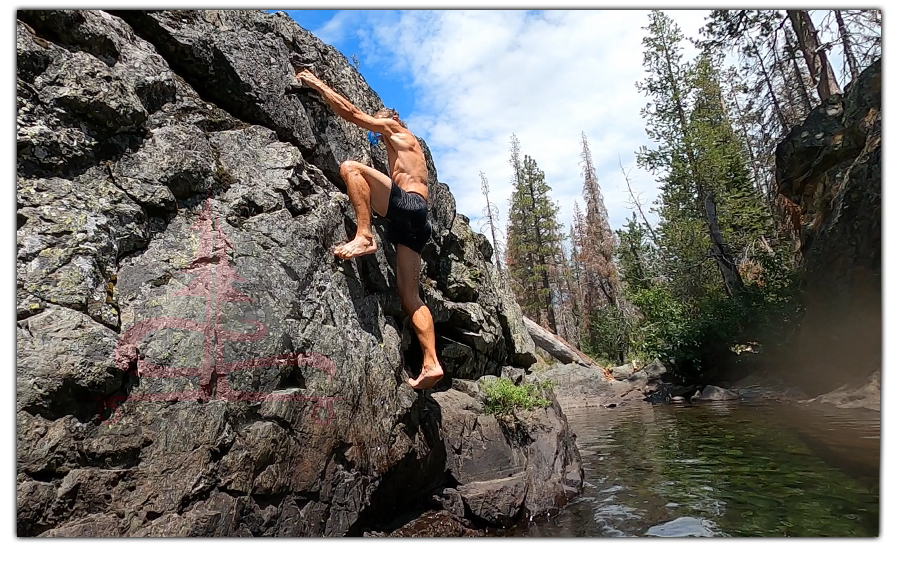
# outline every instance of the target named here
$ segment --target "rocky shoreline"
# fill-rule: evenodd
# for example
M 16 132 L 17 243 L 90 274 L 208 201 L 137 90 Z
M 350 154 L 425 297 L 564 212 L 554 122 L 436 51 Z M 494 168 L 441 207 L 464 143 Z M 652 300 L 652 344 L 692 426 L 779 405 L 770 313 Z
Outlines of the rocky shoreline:
M 695 403 L 725 401 L 775 402 L 797 404 L 823 404 L 842 409 L 856 408 L 880 411 L 881 372 L 875 372 L 861 385 L 845 384 L 831 391 L 812 397 L 798 387 L 787 384 L 784 380 L 776 376 L 750 375 L 733 382 L 720 382 L 716 385 L 712 384 L 680 385 L 673 376 L 667 376 L 665 367 L 658 360 L 639 370 L 628 364 L 612 369 L 613 380 L 601 369 L 573 364 L 555 365 L 538 373 L 525 375 L 524 381 L 554 381 L 556 397 L 564 412 L 575 409 L 597 407 L 614 408 L 637 402 L 646 402 L 655 404 L 672 403 Z

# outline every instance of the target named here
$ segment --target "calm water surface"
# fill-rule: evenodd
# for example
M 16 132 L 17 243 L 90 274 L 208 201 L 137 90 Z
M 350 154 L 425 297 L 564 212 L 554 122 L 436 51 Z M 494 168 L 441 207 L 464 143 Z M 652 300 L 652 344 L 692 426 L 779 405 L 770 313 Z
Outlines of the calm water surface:
M 568 415 L 584 463 L 585 491 L 552 520 L 535 520 L 506 531 L 504 535 L 557 536 L 877 536 L 879 532 L 879 471 L 880 413 L 866 410 L 815 409 L 793 405 L 726 404 L 693 406 L 634 404 L 618 410 L 594 409 L 578 410 Z

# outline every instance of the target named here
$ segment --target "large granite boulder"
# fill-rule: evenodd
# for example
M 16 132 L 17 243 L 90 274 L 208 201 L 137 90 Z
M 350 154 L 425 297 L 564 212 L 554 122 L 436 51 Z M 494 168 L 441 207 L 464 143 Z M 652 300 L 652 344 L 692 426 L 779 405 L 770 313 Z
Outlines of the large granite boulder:
M 603 370 L 593 367 L 582 366 L 575 363 L 556 364 L 549 368 L 538 373 L 529 374 L 523 378 L 525 382 L 539 383 L 549 381 L 553 383 L 556 398 L 561 405 L 564 411 L 585 407 L 604 406 L 618 402 L 620 394 L 627 392 L 634 386 L 626 382 L 615 380 L 611 381 L 607 378 Z
M 547 512 L 580 488 L 580 462 L 564 417 L 556 405 L 534 416 L 543 428 L 518 441 L 499 431 L 473 434 L 466 402 L 439 403 L 414 392 L 404 381 L 421 366 L 420 348 L 396 295 L 394 246 L 383 240 L 383 224 L 376 219 L 377 253 L 351 262 L 336 263 L 330 249 L 354 234 L 353 214 L 337 169 L 349 157 L 386 169 L 384 148 L 368 146 L 364 131 L 341 120 L 310 92 L 286 93 L 295 66 L 306 65 L 367 112 L 383 105 L 346 58 L 282 15 L 251 11 L 25 11 L 17 12 L 17 372 L 17 533 L 24 536 L 360 535 L 405 512 L 427 508 L 434 490 L 501 478 L 490 469 L 467 468 L 448 443 L 462 438 L 475 447 L 475 434 L 495 435 L 506 470 L 522 476 L 527 491 L 518 512 Z M 437 180 L 437 170 L 423 141 L 430 173 L 429 213 L 436 232 L 423 253 L 422 292 L 435 317 L 440 359 L 449 373 L 439 390 L 449 388 L 453 378 L 476 379 L 535 362 L 520 313 L 492 269 L 490 245 L 457 212 L 449 187 Z
M 433 395 L 441 411 L 441 428 L 446 449 L 447 467 L 467 509 L 478 520 L 497 526 L 509 526 L 522 516 L 529 517 L 556 513 L 562 505 L 582 490 L 583 478 L 580 455 L 569 430 L 565 415 L 554 395 L 548 391 L 551 403 L 550 407 L 529 411 L 518 411 L 509 416 L 500 418 L 484 413 L 480 393 L 475 397 L 452 388 Z

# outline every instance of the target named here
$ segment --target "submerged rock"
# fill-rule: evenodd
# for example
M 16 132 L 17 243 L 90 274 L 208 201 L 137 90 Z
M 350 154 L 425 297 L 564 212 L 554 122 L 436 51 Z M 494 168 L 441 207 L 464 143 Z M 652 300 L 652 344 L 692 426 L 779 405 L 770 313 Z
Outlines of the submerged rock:
M 698 401 L 717 401 L 736 400 L 740 398 L 738 394 L 729 390 L 713 385 L 706 385 L 697 397 L 692 398 Z
M 721 532 L 713 521 L 689 516 L 685 516 L 653 526 L 646 531 L 645 536 L 662 537 L 712 537 L 727 536 L 727 534 Z

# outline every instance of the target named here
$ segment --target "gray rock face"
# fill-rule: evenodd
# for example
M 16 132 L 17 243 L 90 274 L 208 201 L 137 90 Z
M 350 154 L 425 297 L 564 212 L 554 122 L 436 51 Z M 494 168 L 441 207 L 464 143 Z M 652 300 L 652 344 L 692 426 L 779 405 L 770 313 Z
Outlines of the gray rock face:
M 479 387 L 477 382 L 463 379 L 452 379 L 452 389 L 466 394 L 474 398 L 478 396 L 479 392 Z
M 344 122 L 309 93 L 285 94 L 295 64 L 306 64 L 366 112 L 383 105 L 345 58 L 284 16 L 252 11 L 115 12 L 58 10 L 17 12 L 17 402 L 17 531 L 18 535 L 109 536 L 359 535 L 429 498 L 433 489 L 524 474 L 527 489 L 521 512 L 554 506 L 580 488 L 580 459 L 559 406 L 533 413 L 541 423 L 516 440 L 460 399 L 418 396 L 404 381 L 419 368 L 420 348 L 396 295 L 394 247 L 382 239 L 383 223 L 375 221 L 378 252 L 352 262 L 336 263 L 330 249 L 354 234 L 353 213 L 338 174 L 338 164 L 350 157 L 386 170 L 385 150 L 369 146 L 363 130 Z M 489 245 L 457 212 L 449 187 L 440 182 L 424 142 L 430 174 L 429 214 L 436 230 L 423 253 L 423 295 L 434 315 L 446 380 L 500 375 L 505 366 L 528 366 L 536 359 L 518 308 L 492 274 Z M 470 463 L 453 450 L 480 446 L 490 461 Z
M 527 372 L 523 369 L 514 367 L 506 366 L 502 368 L 501 377 L 504 378 L 509 379 L 513 384 L 518 385 L 522 383 Z
M 791 370 L 813 390 L 829 390 L 851 378 L 853 383 L 863 383 L 871 372 L 881 369 L 882 342 L 881 264 L 882 234 L 881 63 L 879 59 L 846 88 L 845 94 L 816 109 L 779 144 L 776 151 L 776 176 L 779 192 L 796 206 L 802 243 L 804 316 L 799 333 L 790 350 L 791 356 L 800 357 Z
M 554 397 L 549 408 L 516 413 L 513 420 L 501 421 L 494 416 L 482 414 L 476 398 L 455 390 L 433 394 L 440 407 L 448 468 L 453 479 L 460 484 L 458 489 L 467 507 L 480 520 L 501 526 L 511 525 L 519 516 L 536 516 L 544 514 L 555 514 L 562 505 L 582 490 L 583 478 L 580 455 L 569 430 L 565 415 Z
M 462 521 L 465 517 L 465 505 L 460 491 L 454 488 L 444 488 L 439 490 L 436 494 L 432 495 L 432 501 L 440 505 L 441 509 L 449 514 L 454 518 Z
M 474 515 L 490 523 L 501 527 L 510 525 L 519 516 L 526 493 L 525 477 L 523 473 L 519 473 L 513 476 L 494 480 L 474 482 L 460 486 L 459 491 L 466 506 Z
M 508 345 L 513 365 L 526 368 L 536 363 L 537 359 L 534 341 L 525 327 L 521 310 L 508 287 L 503 287 L 500 292 L 501 306 L 500 319 Z
M 812 399 L 799 401 L 801 403 L 821 403 L 833 405 L 838 408 L 844 409 L 863 408 L 880 411 L 881 407 L 881 372 L 876 372 L 870 375 L 866 384 L 855 388 L 845 384 L 835 390 Z

